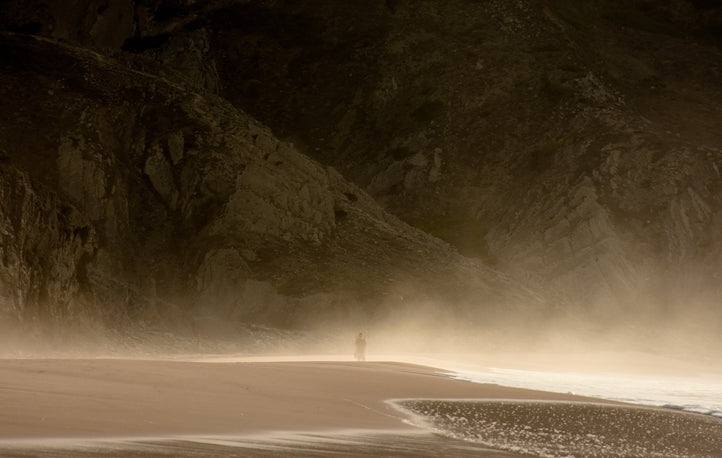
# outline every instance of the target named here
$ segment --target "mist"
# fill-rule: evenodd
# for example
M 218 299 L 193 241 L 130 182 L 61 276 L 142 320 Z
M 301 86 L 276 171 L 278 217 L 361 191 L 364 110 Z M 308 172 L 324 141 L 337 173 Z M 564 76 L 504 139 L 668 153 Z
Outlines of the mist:
M 722 89 L 722 7 L 716 1 L 660 0 L 573 2 L 556 1 L 386 0 L 319 2 L 236 0 L 81 0 L 8 0 L 0 12 L 0 328 L 0 362 L 8 379 L 0 415 L 0 455 L 4 454 L 2 439 L 133 435 L 226 434 L 348 427 L 382 431 L 389 445 L 399 438 L 431 456 L 456 440 L 428 429 L 430 417 L 408 429 L 412 418 L 389 407 L 388 400 L 412 397 L 535 400 L 572 404 L 625 403 L 707 415 L 688 424 L 713 425 L 722 415 Z M 440 421 L 474 418 L 485 405 L 439 403 Z M 630 419 L 612 408 L 608 425 L 586 404 L 578 417 L 629 431 Z M 667 411 L 633 441 L 668 436 Z M 536 434 L 543 457 L 555 424 Z M 365 358 L 356 358 L 355 338 L 365 335 Z M 598 438 L 581 426 L 568 437 Z M 701 444 L 718 451 L 722 436 Z

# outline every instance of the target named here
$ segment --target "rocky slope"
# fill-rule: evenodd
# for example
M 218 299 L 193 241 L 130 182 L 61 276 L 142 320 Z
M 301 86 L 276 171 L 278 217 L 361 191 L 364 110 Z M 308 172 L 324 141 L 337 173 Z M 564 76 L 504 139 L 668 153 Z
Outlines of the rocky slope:
M 719 323 L 720 276 L 720 164 L 722 149 L 720 4 L 716 2 L 541 2 L 397 1 L 338 5 L 285 2 L 245 2 L 223 10 L 207 20 L 226 98 L 269 124 L 281 137 L 293 138 L 308 155 L 337 167 L 396 216 L 519 278 L 541 286 L 569 309 L 609 318 L 642 311 L 660 314 L 712 311 Z
M 315 326 L 341 321 L 365 325 L 373 318 L 421 302 L 438 304 L 449 311 L 460 310 L 458 298 L 472 299 L 480 309 L 514 307 L 531 303 L 542 309 L 543 301 L 483 263 L 462 258 L 451 246 L 405 224 L 381 209 L 366 193 L 334 171 L 297 152 L 291 143 L 278 141 L 269 129 L 217 96 L 158 76 L 97 52 L 34 36 L 3 33 L 0 38 L 3 61 L 0 71 L 1 98 L 0 149 L 3 159 L 3 315 L 30 328 L 44 324 L 103 322 L 114 328 L 141 324 L 188 333 L 234 337 L 250 323 L 280 327 Z
M 499 310 L 535 310 L 552 317 L 591 317 L 594 323 L 639 317 L 646 324 L 653 318 L 715 332 L 722 325 L 721 250 L 722 84 L 722 6 L 716 1 L 604 1 L 585 4 L 559 1 L 428 1 L 310 2 L 246 0 L 86 0 L 69 9 L 54 1 L 11 1 L 0 15 L 3 45 L 0 141 L 8 183 L 20 183 L 33 198 L 29 214 L 44 215 L 44 227 L 54 222 L 41 256 L 30 256 L 23 243 L 8 242 L 18 261 L 5 261 L 5 313 L 30 321 L 35 316 L 69 317 L 74 307 L 110 321 L 177 323 L 182 329 L 193 317 L 237 323 L 257 322 L 290 327 L 322 316 L 363 321 L 425 302 L 488 316 Z M 23 212 L 6 210 L 9 238 L 30 232 Z M 62 272 L 39 274 L 52 256 L 61 256 Z

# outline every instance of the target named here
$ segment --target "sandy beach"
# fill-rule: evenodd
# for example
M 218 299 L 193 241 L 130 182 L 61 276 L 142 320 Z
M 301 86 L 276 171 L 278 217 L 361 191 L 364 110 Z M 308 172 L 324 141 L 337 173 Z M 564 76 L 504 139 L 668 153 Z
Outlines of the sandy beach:
M 409 399 L 551 401 L 561 404 L 619 405 L 596 399 L 453 380 L 434 368 L 394 362 L 297 361 L 289 362 L 201 362 L 115 359 L 9 359 L 0 361 L 0 456 L 326 456 L 333 452 L 347 456 L 470 456 L 505 457 L 528 456 L 509 447 L 506 451 L 460 439 L 462 435 L 440 435 L 419 427 L 418 417 L 387 401 L 395 399 Z

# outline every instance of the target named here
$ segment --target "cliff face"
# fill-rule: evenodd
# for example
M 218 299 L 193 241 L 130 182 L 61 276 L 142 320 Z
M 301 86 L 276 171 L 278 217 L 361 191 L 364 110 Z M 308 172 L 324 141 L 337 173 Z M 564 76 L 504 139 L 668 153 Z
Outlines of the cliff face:
M 593 5 L 572 5 L 568 2 L 413 2 L 395 1 L 342 6 L 252 2 L 235 5 L 208 19 L 225 96 L 271 126 L 281 137 L 293 138 L 304 153 L 335 167 L 366 190 L 392 214 L 521 279 L 541 286 L 571 309 L 615 315 L 649 307 L 719 309 L 720 200 L 721 130 L 719 4 L 680 1 L 658 2 L 597 2 Z
M 2 34 L 0 43 L 4 60 L 0 76 L 2 96 L 0 146 L 3 155 L 4 281 L 3 312 L 25 323 L 100 319 L 112 326 L 135 323 L 189 330 L 193 320 L 231 328 L 250 323 L 285 327 L 354 317 L 363 322 L 403 301 L 443 301 L 483 293 L 474 303 L 508 307 L 531 301 L 541 307 L 543 303 L 526 290 L 513 287 L 513 281 L 478 262 L 461 258 L 451 246 L 399 221 L 381 209 L 363 190 L 343 179 L 339 173 L 300 154 L 290 143 L 278 141 L 269 129 L 215 95 L 129 67 L 119 60 L 81 48 L 27 35 Z
M 88 262 L 98 243 L 93 227 L 76 209 L 67 205 L 55 196 L 41 189 L 35 189 L 29 177 L 3 163 L 1 188 L 2 202 L 0 240 L 2 248 L 2 275 L 0 279 L 2 315 L 6 320 L 21 316 L 34 323 L 40 320 L 72 320 L 75 316 L 98 313 L 89 306 L 86 285 Z
M 186 325 L 194 317 L 288 326 L 326 317 L 366 319 L 427 302 L 487 316 L 502 310 L 526 310 L 528 318 L 550 313 L 614 319 L 620 316 L 690 316 L 715 328 L 720 320 L 722 118 L 720 6 L 712 2 L 619 2 L 611 0 L 582 6 L 558 1 L 401 1 L 339 2 L 154 0 L 109 2 L 86 0 L 70 8 L 39 0 L 30 2 L 9 1 L 0 16 L 2 36 L 0 151 L 8 197 L 22 190 L 24 207 L 9 197 L 3 209 L 8 257 L 3 258 L 4 311 L 27 321 L 36 316 L 67 317 L 80 312 L 114 321 Z

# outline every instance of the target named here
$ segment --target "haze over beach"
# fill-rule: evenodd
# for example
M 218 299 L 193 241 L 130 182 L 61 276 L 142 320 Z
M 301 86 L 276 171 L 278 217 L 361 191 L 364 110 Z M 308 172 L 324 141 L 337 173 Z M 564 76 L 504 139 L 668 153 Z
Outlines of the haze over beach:
M 0 457 L 390 456 L 515 457 L 722 457 L 722 22 L 721 0 L 338 0 L 4 0 L 0 9 Z
M 369 349 L 365 363 L 352 358 L 353 334 L 347 335 L 347 353 L 310 353 L 310 349 L 338 348 L 341 339 L 329 339 L 323 343 L 317 334 L 305 353 L 300 339 L 293 341 L 297 354 L 180 353 L 163 355 L 146 347 L 137 349 L 134 356 L 68 353 L 51 359 L 36 356 L 0 359 L 2 369 L 0 455 L 23 457 L 71 457 L 330 456 L 586 457 L 609 456 L 722 457 L 722 371 L 717 364 L 638 352 L 568 352 L 514 351 L 434 353 L 373 353 L 391 347 L 380 334 L 368 333 Z

